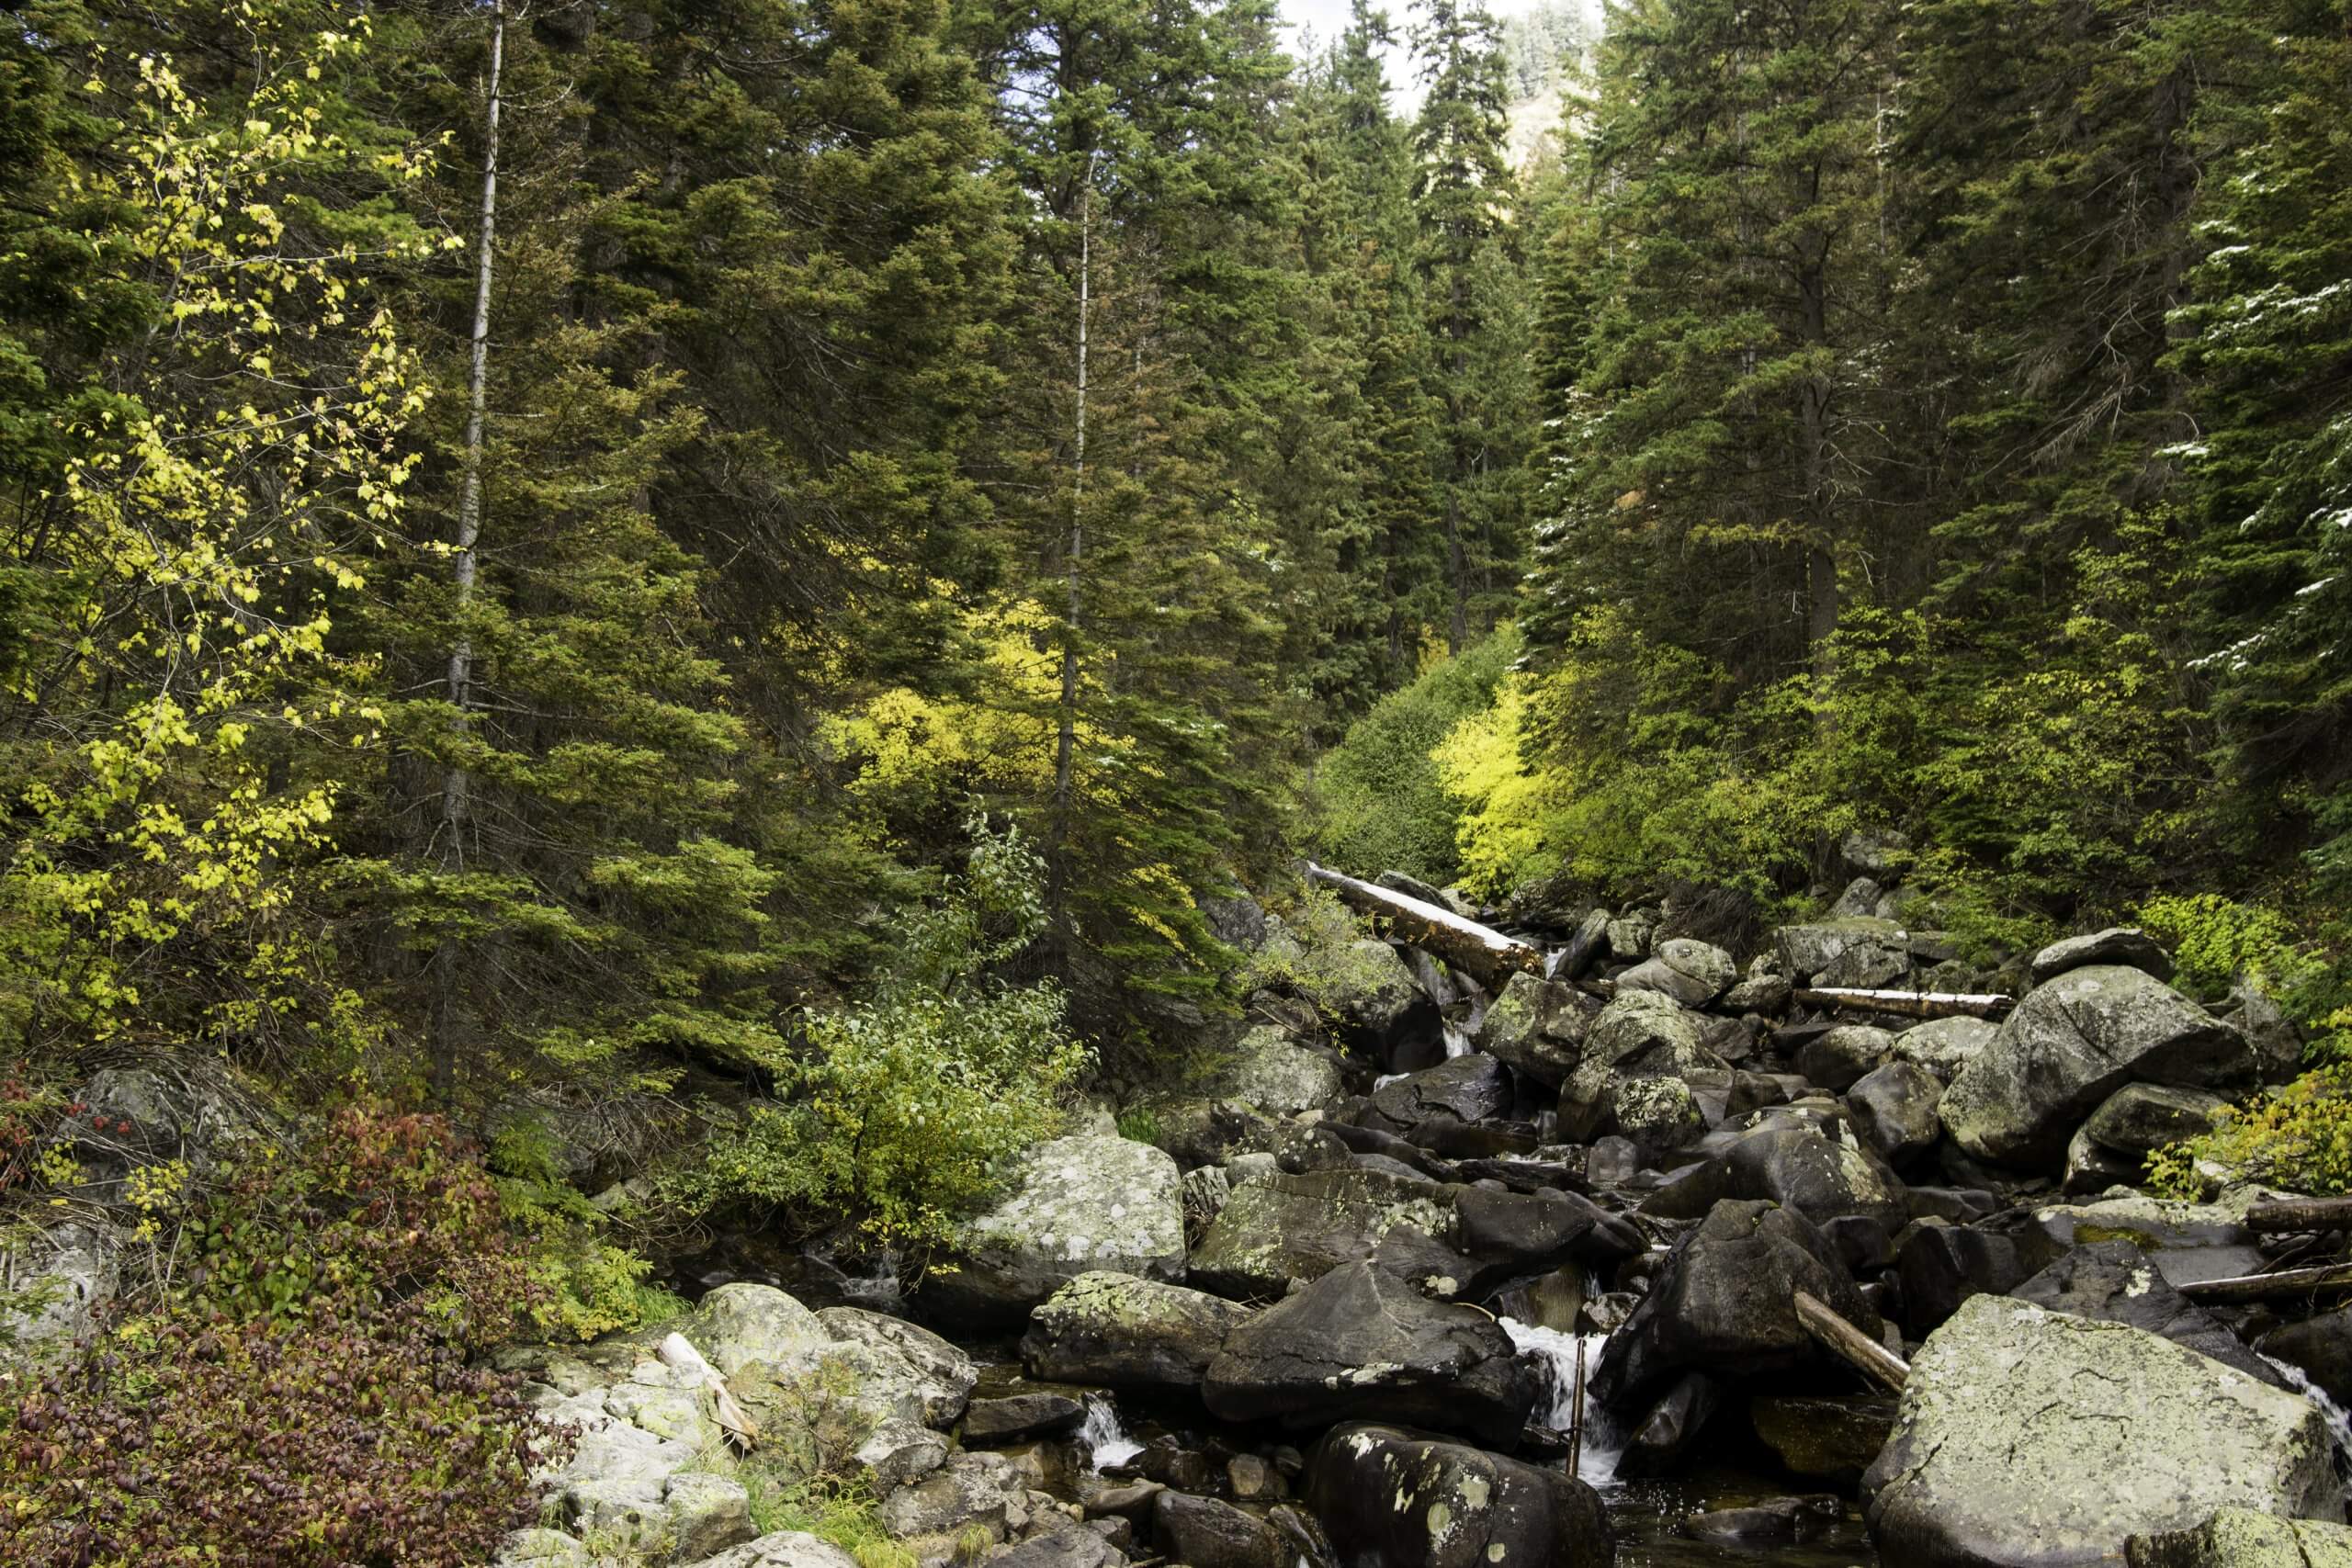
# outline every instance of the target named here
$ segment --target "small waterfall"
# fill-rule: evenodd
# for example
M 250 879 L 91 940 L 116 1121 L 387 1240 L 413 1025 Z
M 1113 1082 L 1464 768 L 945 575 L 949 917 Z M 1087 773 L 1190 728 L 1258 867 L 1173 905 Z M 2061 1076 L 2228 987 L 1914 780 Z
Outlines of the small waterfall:
M 2320 1413 L 2335 1443 L 2348 1455 L 2352 1455 L 2352 1416 L 2330 1395 L 2316 1385 L 2301 1369 L 2274 1357 L 2264 1355 L 2260 1358 L 2277 1371 L 2293 1389 L 2310 1401 Z
M 1614 1471 L 1626 1437 L 1591 1398 L 1589 1384 L 1599 1364 L 1606 1335 L 1577 1336 L 1503 1317 L 1498 1321 L 1524 1359 L 1533 1362 L 1542 1375 L 1544 1391 L 1531 1418 L 1537 1424 L 1563 1433 L 1579 1430 L 1577 1477 L 1599 1489 L 1615 1484 Z M 1578 1346 L 1583 1348 L 1587 1386 L 1581 1412 L 1576 1400 Z
M 1398 1073 L 1379 1076 L 1375 1078 L 1374 1086 L 1374 1092 L 1402 1079 L 1411 1075 Z
M 1473 1043 L 1468 1031 L 1461 1025 L 1449 1021 L 1442 1025 L 1445 1056 L 1450 1059 L 1468 1055 L 1473 1050 Z
M 1145 1445 L 1135 1439 L 1121 1424 L 1114 1403 L 1106 1397 L 1090 1396 L 1085 1403 L 1085 1416 L 1077 1435 L 1078 1443 L 1087 1450 L 1087 1466 L 1090 1472 L 1100 1473 L 1104 1468 L 1125 1463 L 1141 1453 Z

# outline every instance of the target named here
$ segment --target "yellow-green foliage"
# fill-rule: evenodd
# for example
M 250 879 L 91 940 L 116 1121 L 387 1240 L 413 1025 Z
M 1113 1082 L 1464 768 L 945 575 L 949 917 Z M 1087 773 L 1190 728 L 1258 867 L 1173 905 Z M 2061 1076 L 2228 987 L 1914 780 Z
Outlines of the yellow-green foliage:
M 1288 941 L 1271 942 L 1251 956 L 1242 974 L 1246 987 L 1290 990 L 1306 998 L 1328 1019 L 1342 998 L 1360 995 L 1375 986 L 1385 972 L 1359 945 L 1370 933 L 1328 887 L 1307 887 L 1293 906 L 1282 911 Z
M 736 1472 L 750 1493 L 752 1527 L 762 1534 L 786 1530 L 807 1532 L 850 1553 L 863 1568 L 915 1568 L 917 1559 L 912 1550 L 892 1540 L 878 1519 L 872 1490 L 862 1483 L 822 1480 L 783 1485 L 765 1476 L 755 1464 L 745 1464 Z
M 2250 976 L 2274 994 L 2290 991 L 2316 978 L 2324 966 L 2302 942 L 2293 923 L 2281 912 L 2262 905 L 2242 903 L 2209 893 L 2157 896 L 2140 905 L 2135 919 L 2173 953 L 2182 987 L 2209 998 L 2220 998 L 2241 975 Z
M 587 1340 L 665 1320 L 685 1308 L 681 1297 L 648 1282 L 653 1265 L 607 1235 L 607 1219 L 564 1180 L 555 1168 L 553 1137 L 536 1118 L 510 1120 L 493 1139 L 484 1162 L 493 1176 L 503 1209 L 528 1241 L 525 1269 L 537 1291 L 526 1308 L 537 1330 L 546 1337 Z
M 741 1201 L 781 1210 L 795 1222 L 820 1223 L 849 1209 L 876 1235 L 919 1246 L 946 1239 L 956 1217 L 998 1185 L 1012 1156 L 1057 1130 L 1069 1083 L 1091 1058 L 1067 1030 L 1065 993 L 1049 981 L 1017 987 L 996 980 L 989 969 L 1023 951 L 1043 928 L 1042 863 L 1013 829 L 997 833 L 975 819 L 967 874 L 951 882 L 938 904 L 901 920 L 894 964 L 865 1003 L 808 1013 L 801 1020 L 802 1052 L 789 1072 L 790 1100 L 755 1110 L 737 1132 L 714 1141 L 700 1166 L 676 1179 L 675 1192 L 696 1209 Z
M 2271 1097 L 2232 1110 L 2213 1133 L 2168 1146 L 2150 1156 L 2151 1187 L 2164 1195 L 2192 1199 L 2206 1195 L 2209 1184 L 2196 1166 L 2208 1160 L 2245 1179 L 2315 1195 L 2335 1195 L 2352 1191 L 2352 1066 L 2337 1065 L 2307 1073 Z
M 1486 709 L 1505 671 L 1521 652 L 1517 632 L 1507 626 L 1454 658 L 1440 660 L 1410 684 L 1380 700 L 1322 761 L 1311 800 L 1307 832 L 1318 856 L 1335 867 L 1363 875 L 1392 868 L 1440 885 L 1453 881 L 1460 869 L 1456 846 L 1459 809 L 1442 781 L 1431 753 L 1462 721 Z

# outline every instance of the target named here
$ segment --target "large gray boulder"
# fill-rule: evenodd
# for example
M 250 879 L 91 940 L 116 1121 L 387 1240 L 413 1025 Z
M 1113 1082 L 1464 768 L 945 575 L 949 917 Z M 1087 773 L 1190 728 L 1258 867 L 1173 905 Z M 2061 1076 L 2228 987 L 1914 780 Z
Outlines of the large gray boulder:
M 921 1400 L 924 1424 L 942 1428 L 952 1427 L 962 1413 L 979 1377 L 978 1364 L 962 1349 L 937 1334 L 904 1319 L 858 1308 L 836 1307 L 820 1310 L 815 1316 L 837 1343 L 860 1345 L 888 1352 L 906 1364 L 907 1373 L 902 1379 Z
M 1651 990 L 1666 995 L 1685 1007 L 1703 1008 L 1724 995 L 1740 978 L 1736 963 L 1728 953 L 1714 945 L 1689 938 L 1669 938 L 1657 943 L 1653 956 L 1616 977 L 1617 991 Z
M 1856 1127 L 1870 1145 L 1894 1168 L 1905 1169 L 1934 1148 L 1943 1134 L 1938 1111 L 1944 1087 L 1926 1067 L 1897 1059 L 1876 1068 L 1854 1084 L 1845 1096 Z
M 1155 1537 L 1170 1559 L 1195 1568 L 1289 1568 L 1297 1553 L 1265 1518 L 1221 1500 L 1169 1490 L 1159 1493 L 1154 1505 Z
M 2097 965 L 2119 965 L 2140 969 L 2160 981 L 2170 982 L 2175 973 L 2173 960 L 2154 940 L 2140 928 L 2116 927 L 2090 934 L 2067 938 L 2040 950 L 2030 962 L 2034 983 L 2041 985 L 2073 969 Z
M 1615 995 L 1589 1028 L 1577 1064 L 1563 1082 L 1559 1104 L 1559 1135 L 1566 1141 L 1585 1141 L 1606 1129 L 1613 1089 L 1621 1077 L 1685 1077 L 1693 1072 L 1727 1069 L 1729 1065 L 1702 1043 L 1701 1019 L 1668 997 L 1656 991 L 1630 991 Z
M 2344 1498 L 2333 1473 L 2328 1429 L 2313 1405 L 2159 1337 L 2122 1324 L 2090 1322 L 2005 1298 L 1976 1296 L 1930 1337 L 1912 1363 L 1894 1436 L 1864 1479 L 1871 1535 L 1883 1559 L 1928 1568 L 2083 1564 L 2109 1561 L 2127 1537 L 2197 1527 L 2222 1506 L 2238 1505 L 2284 1516 L 2341 1520 Z
M 1246 1031 L 1219 1062 L 1203 1091 L 1212 1099 L 1241 1100 L 1272 1116 L 1288 1116 L 1329 1106 L 1340 1097 L 1342 1087 L 1339 1067 L 1326 1056 L 1297 1043 L 1288 1032 L 1275 1026 L 1262 1025 Z
M 767 1534 L 692 1564 L 690 1568 L 858 1568 L 857 1560 L 845 1551 L 805 1531 L 779 1531 Z
M 1436 1006 L 1415 982 L 1411 970 L 1394 947 L 1375 939 L 1362 939 L 1327 955 L 1316 966 L 1325 1005 L 1336 1015 L 1344 1032 L 1384 1052 L 1419 1026 L 1435 1024 Z
M 1533 1081 L 1556 1089 L 1579 1060 L 1581 1044 L 1601 1005 L 1567 985 L 1522 972 L 1514 974 L 1499 995 L 1488 1005 L 1474 1040 L 1478 1050 L 1491 1055 Z
M 2148 1084 L 2128 1084 L 2104 1101 L 2077 1130 L 2068 1145 L 2063 1190 L 2071 1194 L 2094 1193 L 2116 1184 L 2134 1185 L 2144 1179 L 2147 1156 L 2159 1147 L 2211 1131 L 2231 1102 L 2226 1097 L 2205 1090 Z
M 36 1348 L 79 1339 L 90 1332 L 99 1312 L 117 1296 L 120 1282 L 123 1241 L 113 1230 L 96 1224 L 72 1221 L 32 1231 L 12 1247 L 0 1249 L 0 1279 L 17 1297 L 16 1307 L 0 1311 L 0 1346 Z
M 1644 1201 L 1641 1212 L 1665 1218 L 1701 1218 L 1724 1201 L 1768 1201 L 1792 1209 L 1815 1224 L 1858 1214 L 1877 1220 L 1892 1234 L 1911 1218 L 1903 1183 L 1856 1144 L 1805 1126 L 1776 1125 L 1740 1135 L 1705 1166 L 1693 1169 Z
M 1952 1141 L 1976 1157 L 2028 1168 L 2056 1169 L 2075 1127 L 2118 1089 L 2133 1080 L 2201 1088 L 2251 1082 L 2256 1067 L 2245 1036 L 2139 969 L 2098 964 L 2069 971 L 2030 992 L 2001 1026 L 1994 1043 L 1959 1073 L 1939 1109 Z
M 2289 1519 L 2251 1508 L 2233 1506 L 2217 1510 L 2210 1519 L 2195 1529 L 2136 1535 L 2126 1541 L 2124 1555 L 2130 1568 L 2352 1568 L 2352 1528 L 2309 1519 Z
M 1922 1022 L 1895 1035 L 1890 1051 L 1894 1059 L 1921 1066 L 1948 1086 L 1968 1064 L 1989 1048 L 1998 1034 L 1998 1027 L 1986 1020 L 1962 1016 Z
M 1888 985 L 1910 972 L 1910 958 L 1905 931 L 1894 922 L 1865 916 L 1781 927 L 1775 931 L 1775 947 L 1784 972 L 1800 984 L 1824 984 L 1871 987 Z
M 1181 1281 L 1185 1265 L 1181 1174 L 1173 1158 L 1159 1148 L 1113 1135 L 1083 1134 L 1049 1141 L 1024 1153 L 1015 1168 L 1010 1193 L 990 1209 L 964 1225 L 951 1248 L 954 1271 L 934 1273 L 925 1283 L 925 1297 L 967 1321 L 1005 1325 L 1024 1321 L 1031 1310 L 1080 1273 L 1106 1270 Z
M 1700 1225 L 1678 1241 L 1634 1313 L 1608 1339 L 1594 1376 L 1595 1392 L 1609 1404 L 1623 1405 L 1689 1370 L 1737 1378 L 1783 1371 L 1820 1359 L 1820 1351 L 1795 1314 L 1792 1295 L 1801 1290 L 1824 1302 L 1866 1333 L 1875 1335 L 1881 1325 L 1832 1244 L 1799 1213 L 1769 1201 L 1724 1201 L 1715 1204 Z
M 1362 1424 L 1337 1427 L 1315 1450 L 1306 1480 L 1307 1501 L 1329 1537 L 1339 1561 L 1358 1568 L 1604 1568 L 1615 1556 L 1601 1501 L 1592 1488 L 1572 1477 L 1396 1427 Z
M 2109 1240 L 2079 1247 L 2017 1286 L 2009 1294 L 2048 1310 L 2099 1321 L 2124 1323 L 2176 1342 L 2276 1388 L 2288 1386 L 2278 1371 L 2250 1349 L 2214 1314 L 2192 1302 L 2164 1279 L 2146 1254 L 2128 1241 Z
M 731 1376 L 754 1362 L 790 1363 L 808 1354 L 824 1350 L 834 1343 L 834 1334 L 820 1318 L 791 1295 L 775 1287 L 746 1281 L 723 1284 L 708 1292 L 681 1329 L 706 1359 L 722 1373 Z
M 1475 1308 L 1431 1301 L 1396 1275 L 1366 1262 L 1334 1270 L 1236 1330 L 1208 1371 L 1202 1393 L 1210 1410 L 1221 1418 L 1238 1421 L 1277 1420 L 1299 1427 L 1381 1415 L 1502 1447 L 1517 1443 L 1536 1394 L 1534 1377 L 1496 1320 Z
M 1191 1280 L 1201 1288 L 1239 1299 L 1272 1298 L 1283 1295 L 1294 1281 L 1308 1281 L 1368 1255 L 1391 1232 L 1402 1229 L 1445 1240 L 1453 1230 L 1452 1190 L 1418 1178 L 1349 1167 L 1293 1174 L 1272 1170 L 1236 1185 L 1191 1258 Z
M 1510 1108 L 1516 1092 L 1508 1070 L 1497 1058 L 1475 1051 L 1385 1083 L 1372 1097 L 1375 1111 L 1400 1127 L 1410 1127 L 1437 1118 L 1473 1122 L 1504 1115 Z
M 1885 1030 L 1864 1024 L 1843 1024 L 1830 1029 L 1804 1043 L 1796 1052 L 1793 1066 L 1809 1083 L 1841 1093 L 1890 1058 L 1894 1036 Z
M 1193 1289 L 1100 1271 L 1078 1276 L 1035 1310 L 1019 1348 L 1031 1377 L 1054 1382 L 1166 1388 L 1196 1388 L 1229 1335 L 1254 1315 L 1251 1309 Z

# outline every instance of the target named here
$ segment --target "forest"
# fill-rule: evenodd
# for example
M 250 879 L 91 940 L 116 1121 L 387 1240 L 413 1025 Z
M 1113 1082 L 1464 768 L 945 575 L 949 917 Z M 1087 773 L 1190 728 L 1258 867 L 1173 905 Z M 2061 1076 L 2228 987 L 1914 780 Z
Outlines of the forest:
M 1365 928 L 1299 876 L 1306 861 L 1552 939 L 1636 908 L 1742 961 L 1798 922 L 1857 915 L 1933 928 L 1944 988 L 2027 998 L 2051 942 L 2111 926 L 2146 931 L 2191 997 L 2249 991 L 2301 1040 L 2265 1098 L 2147 1156 L 2159 1186 L 2232 1161 L 2299 1195 L 2352 1191 L 2352 16 L 2342 0 L 1553 0 L 1501 16 L 1478 0 L 1357 1 L 1336 38 L 1291 29 L 1273 0 L 32 0 L 0 34 L 0 1558 L 29 1563 L 481 1564 L 546 1508 L 532 1478 L 602 1440 L 526 1420 L 513 1355 L 642 1334 L 815 1247 L 836 1275 L 952 1291 L 970 1225 L 1035 1148 L 1100 1116 L 1135 1144 L 1181 1144 L 1168 1087 L 1205 1081 L 1270 1017 L 1364 1065 Z M 763 1528 L 813 1529 L 863 1568 L 914 1568 L 869 1496 L 818 1461 L 744 1485 Z M 581 1563 L 690 1561 L 592 1535 L 580 1506 Z M 1848 907 L 1858 867 L 1899 892 Z

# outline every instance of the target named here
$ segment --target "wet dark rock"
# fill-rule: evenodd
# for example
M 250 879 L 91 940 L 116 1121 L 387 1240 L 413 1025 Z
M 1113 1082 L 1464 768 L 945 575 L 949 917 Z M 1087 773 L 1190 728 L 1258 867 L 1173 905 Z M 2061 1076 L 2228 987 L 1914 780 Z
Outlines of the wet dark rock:
M 1953 1315 L 1962 1303 L 1975 1294 L 2005 1295 L 2025 1280 L 2030 1272 L 2014 1238 L 1971 1225 L 1919 1225 L 1899 1243 L 1895 1265 L 1906 1336 L 1922 1339 Z
M 2096 965 L 2120 965 L 2138 969 L 2163 982 L 2170 982 L 2176 971 L 2171 956 L 2141 928 L 2115 927 L 2091 934 L 2067 938 L 2040 950 L 2030 960 L 2030 972 L 2035 984 L 2044 984 L 2074 969 Z
M 1954 1224 L 1969 1224 L 1997 1213 L 2002 1205 L 1992 1192 L 1980 1189 L 1926 1186 L 1913 1186 L 1906 1192 L 1914 1218 L 1935 1217 Z
M 1660 1157 L 1696 1143 L 1706 1131 L 1706 1122 L 1699 1100 L 1683 1077 L 1620 1077 L 1609 1087 L 1608 1122 L 1651 1157 Z
M 1976 1157 L 2031 1169 L 2057 1169 L 2075 1127 L 2118 1089 L 2133 1080 L 2207 1089 L 2254 1080 L 2256 1066 L 2245 1037 L 2143 971 L 2110 964 L 2073 969 L 2030 992 L 2001 1026 L 1993 1043 L 1961 1070 L 1939 1108 L 1952 1141 Z
M 1155 1539 L 1168 1559 L 1197 1568 L 1290 1568 L 1294 1555 L 1278 1531 L 1260 1517 L 1219 1500 L 1169 1490 L 1158 1497 L 1154 1519 Z
M 1439 1116 L 1467 1124 L 1508 1113 L 1516 1093 L 1508 1070 L 1495 1056 L 1474 1052 L 1387 1083 L 1374 1093 L 1372 1102 L 1381 1114 L 1400 1126 L 1408 1128 Z
M 1572 1165 L 1553 1159 L 1524 1157 L 1507 1159 L 1465 1159 L 1454 1165 L 1453 1179 L 1462 1182 L 1496 1181 L 1515 1191 L 1532 1192 L 1548 1189 L 1568 1192 L 1582 1192 L 1587 1188 L 1582 1164 Z
M 1287 1480 L 1264 1458 L 1253 1452 L 1235 1455 L 1227 1463 L 1227 1487 L 1238 1501 L 1267 1503 L 1279 1500 L 1288 1495 Z
M 1089 1518 L 1113 1517 L 1139 1520 L 1148 1517 L 1155 1508 L 1158 1496 L 1167 1489 L 1163 1483 L 1153 1480 L 1111 1481 L 1088 1473 L 1081 1473 L 1074 1478 L 1072 1491 Z
M 1909 1219 L 1909 1206 L 1901 1182 L 1854 1145 L 1793 1126 L 1746 1134 L 1704 1167 L 1682 1176 L 1642 1201 L 1641 1212 L 1667 1218 L 1698 1218 L 1723 1200 L 1769 1200 L 1794 1209 L 1816 1224 L 1840 1216 L 1861 1214 L 1876 1218 L 1893 1231 Z
M 1891 1396 L 1867 1395 L 1831 1397 L 1795 1395 L 1758 1395 L 1749 1400 L 1747 1411 L 1751 1430 L 1785 1470 L 1799 1476 L 1849 1485 L 1856 1483 L 1883 1447 L 1894 1424 L 1897 1402 Z
M 2261 1351 L 2301 1371 L 2316 1386 L 2340 1404 L 2352 1404 L 2352 1307 L 2345 1307 L 2272 1330 L 2258 1342 Z
M 1499 1445 L 1515 1443 L 1535 1396 L 1533 1379 L 1505 1332 L 1487 1314 L 1472 1308 L 1432 1302 L 1405 1282 L 1366 1262 L 1334 1270 L 1235 1331 L 1208 1371 L 1203 1393 L 1211 1411 L 1228 1421 L 1277 1420 L 1302 1427 L 1379 1413 Z
M 1118 1543 L 1097 1529 L 1066 1520 L 1061 1526 L 1042 1529 L 988 1559 L 992 1568 L 1119 1568 L 1129 1561 Z
M 2166 1282 L 2143 1250 L 2126 1241 L 2104 1241 L 2078 1247 L 2017 1286 L 2009 1294 L 2049 1310 L 2096 1320 L 2123 1323 L 2163 1337 L 2274 1386 L 2287 1386 L 2276 1370 L 2245 1347 L 2226 1325 Z
M 1183 1493 L 1204 1494 L 1215 1492 L 1221 1473 L 1219 1464 L 1193 1442 L 1170 1433 L 1151 1438 L 1134 1462 L 1134 1468 L 1149 1481 Z M 1157 1496 L 1152 1503 L 1156 1513 Z
M 1898 1170 L 1908 1167 L 1932 1150 L 1942 1135 L 1942 1125 L 1936 1110 L 1944 1091 L 1942 1083 L 1924 1067 L 1897 1059 L 1874 1068 L 1853 1085 L 1846 1096 L 1854 1122 L 1865 1139 Z
M 1307 1497 L 1329 1536 L 1337 1561 L 1359 1568 L 1607 1568 L 1615 1557 L 1601 1501 L 1589 1486 L 1566 1475 L 1395 1426 L 1367 1424 L 1338 1427 L 1318 1445 L 1309 1463 Z
M 1647 1242 L 1636 1226 L 1581 1196 L 1557 1192 L 1522 1194 L 1466 1186 L 1455 1197 L 1456 1240 L 1461 1250 L 1474 1258 L 1508 1265 L 1515 1274 L 1547 1270 L 1572 1260 L 1603 1267 L 1646 1251 Z
M 1074 1428 L 1084 1419 L 1084 1405 L 1079 1399 L 1057 1392 L 1035 1391 L 1001 1396 L 973 1398 L 967 1405 L 960 1432 L 967 1443 L 1009 1444 L 1025 1438 L 1066 1432 Z
M 1622 1405 L 1688 1370 L 1737 1378 L 1783 1371 L 1820 1359 L 1818 1351 L 1795 1315 L 1792 1296 L 1802 1289 L 1873 1336 L 1880 1325 L 1830 1242 L 1799 1213 L 1770 1202 L 1728 1201 L 1717 1203 L 1700 1225 L 1674 1245 L 1657 1278 L 1626 1323 L 1608 1342 L 1595 1377 L 1595 1391 L 1610 1403 Z
M 1842 1024 L 1805 1043 L 1797 1052 L 1793 1062 L 1799 1073 L 1814 1084 L 1838 1092 L 1846 1090 L 1889 1058 L 1894 1037 L 1889 1031 L 1861 1024 Z
M 1351 1168 L 1296 1174 L 1275 1172 L 1256 1177 L 1237 1186 L 1192 1257 L 1190 1279 L 1195 1286 L 1242 1299 L 1279 1297 L 1294 1280 L 1315 1280 L 1340 1265 L 1363 1258 L 1392 1228 L 1407 1227 L 1437 1236 L 1451 1233 L 1451 1190 L 1408 1179 Z
M 1540 1141 L 1533 1123 L 1491 1120 L 1465 1122 L 1442 1114 L 1432 1116 L 1409 1129 L 1406 1135 L 1410 1142 L 1443 1157 L 1457 1159 L 1488 1159 L 1532 1152 Z
M 1721 1409 L 1725 1398 L 1722 1383 L 1702 1372 L 1690 1372 L 1675 1382 L 1641 1419 L 1622 1452 L 1614 1473 L 1626 1477 L 1673 1475 L 1684 1467 L 1706 1426 Z
M 1694 1514 L 1684 1522 L 1684 1534 L 1710 1545 L 1752 1550 L 1802 1544 L 1827 1533 L 1842 1516 L 1842 1506 L 1835 1495 L 1820 1495 L 1771 1499 L 1753 1506 Z
M 1824 1222 L 1819 1228 L 1833 1244 L 1841 1258 L 1858 1277 L 1891 1267 L 1894 1257 L 1892 1235 L 1883 1219 L 1870 1215 L 1841 1215 Z
M 1612 1134 L 1598 1140 L 1591 1145 L 1587 1161 L 1587 1182 L 1593 1188 L 1605 1190 L 1622 1187 L 1637 1174 L 1643 1167 L 1642 1151 L 1630 1140 Z
M 1254 1315 L 1251 1309 L 1195 1290 L 1114 1273 L 1081 1274 L 1035 1310 L 1019 1349 L 1031 1376 L 1054 1381 L 1131 1387 L 1197 1387 L 1229 1333 Z
M 1736 984 L 1719 1001 L 1723 1010 L 1735 1015 L 1755 1014 L 1775 1018 L 1787 1010 L 1793 989 L 1792 982 L 1784 976 L 1774 975 L 1749 977 Z
M 1353 1149 L 1325 1128 L 1311 1124 L 1283 1122 L 1274 1129 L 1271 1150 L 1279 1169 L 1295 1174 L 1347 1166 L 1356 1158 Z
M 1426 1177 L 1442 1179 L 1446 1174 L 1444 1166 L 1434 1155 L 1395 1134 L 1357 1125 L 1340 1120 L 1328 1120 L 1318 1125 L 1360 1155 L 1370 1154 L 1389 1157 Z

